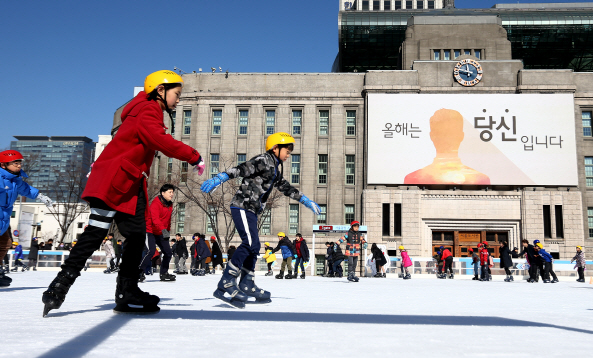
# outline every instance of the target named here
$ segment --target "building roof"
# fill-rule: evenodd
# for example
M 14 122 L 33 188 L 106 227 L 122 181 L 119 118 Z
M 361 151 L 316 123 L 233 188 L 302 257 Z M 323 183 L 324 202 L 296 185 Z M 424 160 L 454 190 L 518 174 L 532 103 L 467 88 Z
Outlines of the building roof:
M 52 137 L 46 136 L 14 136 L 17 140 L 36 141 L 82 141 L 88 143 L 92 143 L 93 141 L 92 139 L 85 136 L 50 136 Z

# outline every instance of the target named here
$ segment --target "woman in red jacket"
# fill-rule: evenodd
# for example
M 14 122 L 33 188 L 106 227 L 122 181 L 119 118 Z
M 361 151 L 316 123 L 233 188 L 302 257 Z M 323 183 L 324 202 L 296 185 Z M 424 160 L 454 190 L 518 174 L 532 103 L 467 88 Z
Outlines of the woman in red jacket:
M 183 83 L 182 77 L 171 71 L 158 71 L 146 76 L 143 90 L 124 108 L 121 117 L 122 123 L 117 133 L 95 162 L 82 196 L 84 200 L 88 201 L 91 209 L 88 225 L 63 265 L 61 270 L 43 294 L 44 316 L 52 309 L 58 309 L 64 301 L 67 293 L 92 253 L 98 249 L 112 222 L 116 223 L 121 234 L 125 237 L 122 260 L 116 286 L 115 311 L 122 312 L 138 311 L 145 312 L 158 312 L 159 297 L 143 292 L 138 288 L 139 266 L 146 235 L 146 212 L 147 201 L 146 182 L 156 150 L 167 156 L 187 162 L 199 168 L 199 175 L 203 170 L 204 164 L 198 151 L 167 134 L 163 119 L 163 111 L 171 112 L 179 102 Z M 144 306 L 136 309 L 129 305 Z
M 150 215 L 147 216 L 146 229 L 146 241 L 148 246 L 148 250 L 143 257 L 140 266 L 142 271 L 140 274 L 140 282 L 143 282 L 145 278 L 144 272 L 150 269 L 151 259 L 155 254 L 156 246 L 158 246 L 163 254 L 160 270 L 160 281 L 176 281 L 176 276 L 168 273 L 169 264 L 172 256 L 172 252 L 169 243 L 171 224 L 171 218 L 173 207 L 172 199 L 173 199 L 175 187 L 170 184 L 164 184 L 160 189 L 160 193 L 152 202 L 149 209 Z

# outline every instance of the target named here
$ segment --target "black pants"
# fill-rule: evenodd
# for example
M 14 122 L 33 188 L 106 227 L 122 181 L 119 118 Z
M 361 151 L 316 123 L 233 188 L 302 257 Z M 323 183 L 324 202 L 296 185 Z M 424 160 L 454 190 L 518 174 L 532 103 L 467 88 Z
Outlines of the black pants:
M 544 267 L 544 279 L 550 280 L 550 275 L 552 276 L 554 280 L 557 280 L 557 277 L 554 271 L 553 270 L 553 263 L 551 262 L 545 262 Z
M 445 259 L 443 274 L 447 274 L 447 270 L 449 270 L 450 273 L 453 274 L 452 264 L 453 262 L 453 258 L 454 257 L 450 256 Z
M 122 256 L 121 253 L 117 253 L 116 256 L 116 263 L 115 261 L 116 266 L 119 266 L 121 259 Z
M 272 266 L 273 262 L 269 262 L 267 263 L 268 271 L 272 271 Z
M 29 258 L 29 267 L 31 267 L 35 268 L 37 265 L 37 260 L 38 262 L 37 258 Z
M 577 270 L 579 278 L 580 279 L 584 280 L 584 267 L 578 267 Z
M 529 262 L 529 271 L 528 269 L 529 275 L 531 280 L 536 280 L 538 276 L 537 270 L 538 272 L 538 267 L 536 263 L 535 264 L 534 259 L 530 259 Z
M 327 274 L 332 274 L 334 272 L 333 269 L 333 264 L 331 260 L 327 260 L 327 266 L 328 270 Z
M 172 251 L 167 239 L 164 239 L 162 235 L 155 235 L 151 233 L 146 233 L 146 238 L 145 245 L 148 249 L 141 261 L 140 265 L 140 269 L 144 271 L 150 267 L 151 261 L 154 255 L 156 250 L 156 246 L 160 247 L 162 254 L 162 259 L 160 271 L 160 274 L 164 274 L 168 272 L 169 265 L 172 255 Z
M 512 276 L 512 274 L 509 268 L 508 267 L 504 267 L 505 273 L 510 276 Z
M 91 213 L 89 220 L 88 225 L 76 244 L 72 249 L 69 256 L 62 265 L 62 269 L 74 270 L 80 272 L 84 267 L 88 258 L 99 248 L 103 240 L 107 235 L 111 224 L 113 221 L 117 224 L 119 231 L 126 239 L 123 243 L 123 247 L 122 262 L 119 274 L 123 277 L 137 279 L 139 274 L 139 266 L 142 256 L 142 251 L 145 245 L 146 229 L 145 211 L 146 207 L 146 198 L 144 194 L 143 186 L 141 183 L 135 214 L 131 215 L 116 211 L 101 200 L 97 199 L 90 200 Z

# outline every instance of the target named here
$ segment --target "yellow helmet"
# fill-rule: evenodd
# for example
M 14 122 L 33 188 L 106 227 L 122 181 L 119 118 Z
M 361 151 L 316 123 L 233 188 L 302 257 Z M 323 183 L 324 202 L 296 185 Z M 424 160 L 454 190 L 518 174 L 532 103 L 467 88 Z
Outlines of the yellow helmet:
M 264 242 L 265 246 L 270 246 L 269 242 L 265 242 L 265 244 Z
M 576 246 L 576 248 L 582 251 L 582 246 Z
M 278 132 L 268 136 L 268 137 L 266 141 L 266 151 L 271 150 L 274 145 L 285 144 L 295 143 L 295 141 L 293 137 L 289 134 L 284 132 Z
M 399 248 L 397 249 L 401 250 L 405 250 L 404 247 L 405 246 L 399 246 Z
M 19 245 L 18 242 L 12 242 L 12 245 L 17 246 Z
M 286 237 L 285 233 L 281 232 L 280 232 L 276 235 L 282 237 Z
M 177 83 L 183 85 L 183 80 L 180 75 L 172 71 L 166 70 L 162 70 L 149 74 L 146 78 L 144 84 L 144 90 L 147 94 L 151 92 L 158 86 L 161 84 L 173 84 Z
M 541 243 L 537 243 L 536 246 L 538 246 L 540 249 L 544 247 L 543 246 Z

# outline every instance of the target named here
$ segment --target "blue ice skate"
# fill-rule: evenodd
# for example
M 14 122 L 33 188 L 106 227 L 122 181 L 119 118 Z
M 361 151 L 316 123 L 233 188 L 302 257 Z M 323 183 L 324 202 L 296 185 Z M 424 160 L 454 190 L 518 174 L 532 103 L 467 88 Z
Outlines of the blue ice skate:
M 266 291 L 262 289 L 258 288 L 254 282 L 254 272 L 243 268 L 241 270 L 241 277 L 239 285 L 239 290 L 249 297 L 254 297 L 256 301 L 246 301 L 245 303 L 249 304 L 253 303 L 258 304 L 264 304 L 272 302 L 270 292 Z
M 218 287 L 216 291 L 214 291 L 213 296 L 237 308 L 244 308 L 247 300 L 247 296 L 241 291 L 237 285 L 237 276 L 239 278 L 240 270 L 234 266 L 231 262 L 229 262 L 218 284 Z M 226 292 L 231 297 L 224 297 Z

